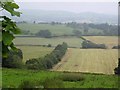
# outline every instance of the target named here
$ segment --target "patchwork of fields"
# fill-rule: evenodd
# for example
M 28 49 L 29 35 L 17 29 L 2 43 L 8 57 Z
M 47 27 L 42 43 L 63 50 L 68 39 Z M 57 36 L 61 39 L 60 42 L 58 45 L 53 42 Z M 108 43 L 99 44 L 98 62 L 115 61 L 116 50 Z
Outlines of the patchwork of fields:
M 114 74 L 114 68 L 117 67 L 118 59 L 118 50 L 110 49 L 114 46 L 117 45 L 118 42 L 117 37 L 113 36 L 84 36 L 86 39 L 96 43 L 103 43 L 107 45 L 108 47 L 108 49 L 79 49 L 83 40 L 81 38 L 73 37 L 64 37 L 50 38 L 46 38 L 28 37 L 17 37 L 15 41 L 14 41 L 16 45 L 29 45 L 27 46 L 17 46 L 23 51 L 24 59 L 23 57 L 23 62 L 24 62 L 29 59 L 34 58 L 42 57 L 50 53 L 53 49 L 53 48 L 37 46 L 28 46 L 31 45 L 46 45 L 50 44 L 53 46 L 55 46 L 64 42 L 66 42 L 67 43 L 69 47 L 77 47 L 77 49 L 75 48 L 69 48 L 66 54 L 61 62 L 59 63 L 54 67 L 53 68 L 54 71 L 62 71 L 79 72 L 84 72 L 97 73 L 110 74 Z
M 54 71 L 64 71 L 77 72 L 81 72 L 96 73 L 110 74 L 114 74 L 114 68 L 117 67 L 118 59 L 118 52 L 117 50 L 107 49 L 108 50 L 100 49 L 75 49 L 69 48 L 66 54 L 61 62 L 59 63 L 54 67 L 53 68 Z

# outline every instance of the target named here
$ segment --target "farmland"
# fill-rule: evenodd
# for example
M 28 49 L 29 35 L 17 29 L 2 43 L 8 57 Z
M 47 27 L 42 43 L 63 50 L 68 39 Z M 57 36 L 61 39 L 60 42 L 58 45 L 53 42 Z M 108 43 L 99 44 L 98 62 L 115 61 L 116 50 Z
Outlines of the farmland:
M 23 53 L 23 62 L 24 62 L 29 59 L 41 57 L 44 57 L 45 55 L 50 53 L 53 49 L 53 48 L 44 47 L 34 46 L 16 46 L 21 49 Z
M 77 72 L 82 72 L 97 73 L 110 74 L 114 74 L 114 68 L 117 67 L 118 59 L 118 52 L 117 50 L 107 49 L 109 50 L 95 49 L 75 49 L 69 48 L 66 54 L 61 62 L 56 65 L 53 69 L 55 71 L 62 71 Z
M 86 37 L 86 39 L 98 44 L 105 44 L 105 45 L 109 47 L 107 48 L 112 48 L 114 46 L 118 45 L 118 37 L 116 36 L 84 36 L 85 39 Z
M 63 37 L 49 38 L 45 38 L 31 37 L 17 37 L 14 41 L 16 45 L 46 45 L 51 44 L 53 46 L 57 46 L 57 45 L 62 43 L 65 42 L 67 43 L 69 47 L 81 47 L 81 44 L 83 40 L 81 38 L 73 37 Z
M 18 26 L 21 30 L 26 31 L 30 31 L 30 33 L 34 34 L 40 31 L 41 30 L 49 30 L 52 34 L 53 36 L 68 35 L 74 35 L 73 30 L 76 30 L 76 28 L 73 28 L 68 26 L 64 24 L 54 24 L 56 25 L 48 24 L 37 24 L 33 23 L 35 24 L 31 23 L 20 23 L 22 24 L 18 24 Z M 89 28 L 88 34 L 92 35 L 90 34 L 99 35 L 97 34 L 102 33 L 104 32 L 100 29 Z M 78 28 L 77 29 L 77 30 L 83 33 L 84 33 L 84 29 Z
M 63 34 L 71 35 L 73 30 L 72 28 L 68 27 L 65 25 L 58 25 L 44 24 L 35 24 L 29 23 L 26 23 L 22 24 L 18 24 L 18 27 L 22 30 L 26 30 L 24 31 L 28 30 L 32 33 L 34 34 L 41 30 L 46 30 L 47 29 L 54 35 L 65 35 Z

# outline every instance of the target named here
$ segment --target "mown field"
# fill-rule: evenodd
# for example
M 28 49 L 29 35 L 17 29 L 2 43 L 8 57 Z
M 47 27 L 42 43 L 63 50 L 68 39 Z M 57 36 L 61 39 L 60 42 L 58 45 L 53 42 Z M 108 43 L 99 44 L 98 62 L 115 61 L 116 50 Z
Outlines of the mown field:
M 18 45 L 46 45 L 51 44 L 53 46 L 57 46 L 59 44 L 63 44 L 61 43 L 66 42 L 67 43 L 69 47 L 81 47 L 81 44 L 83 40 L 81 38 L 73 37 L 63 37 L 49 38 L 45 38 L 31 37 L 16 37 L 16 39 L 14 41 L 15 44 Z
M 108 48 L 112 48 L 113 46 L 117 46 L 118 44 L 118 37 L 116 36 L 84 36 L 85 39 L 86 37 L 86 39 L 96 43 L 99 44 L 104 44 L 108 46 Z
M 82 72 L 97 73 L 110 74 L 114 74 L 114 70 L 116 66 L 117 68 L 118 60 L 118 50 L 108 49 L 75 49 L 69 48 L 66 54 L 61 62 L 59 63 L 54 67 L 53 68 L 54 71 L 62 71 L 77 72 Z
M 81 78 L 84 78 L 80 81 L 71 81 L 73 82 L 69 81 L 66 81 L 62 80 L 61 83 L 58 83 L 58 81 L 55 81 L 55 77 L 56 79 L 60 77 L 65 73 L 56 72 L 44 71 L 25 70 L 21 69 L 7 69 L 3 68 L 2 73 L 3 74 L 2 77 L 2 87 L 5 88 L 18 88 L 23 81 L 29 81 L 33 83 L 36 82 L 40 82 L 36 84 L 40 86 L 47 84 L 50 87 L 55 87 L 53 88 L 57 87 L 56 84 L 62 84 L 62 87 L 67 88 L 118 88 L 118 76 L 114 75 L 102 75 L 90 74 L 74 73 L 72 74 L 76 74 L 80 75 Z M 46 83 L 43 81 L 46 81 L 47 79 L 47 82 Z M 28 85 L 29 85 L 29 83 L 25 84 Z M 70 76 L 70 73 L 69 74 Z
M 27 60 L 34 58 L 44 57 L 45 55 L 50 53 L 54 48 L 43 47 L 37 46 L 17 46 L 18 48 L 22 50 L 23 54 L 23 62 L 25 62 Z

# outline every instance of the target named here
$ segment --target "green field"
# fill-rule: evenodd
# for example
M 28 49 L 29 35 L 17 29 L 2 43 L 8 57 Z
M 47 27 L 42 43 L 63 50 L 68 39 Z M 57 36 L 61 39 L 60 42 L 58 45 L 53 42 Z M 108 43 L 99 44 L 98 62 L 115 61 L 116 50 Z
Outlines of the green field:
M 116 66 L 117 68 L 118 64 L 118 50 L 108 49 L 86 49 L 88 50 L 84 49 L 77 49 L 69 48 L 67 51 L 66 55 L 64 57 L 61 62 L 56 65 L 53 69 L 55 71 L 62 71 L 77 72 L 82 72 L 97 73 L 110 74 L 114 74 L 114 70 Z
M 25 62 L 27 60 L 34 58 L 44 57 L 45 55 L 50 53 L 53 49 L 53 48 L 44 47 L 36 46 L 16 46 L 21 49 L 23 53 L 23 62 Z
M 41 30 L 46 30 L 46 29 L 50 31 L 54 37 L 55 34 L 55 36 L 58 35 L 56 36 L 63 35 L 74 35 L 73 30 L 78 30 L 82 32 L 84 35 L 84 30 L 79 28 L 75 29 L 77 28 L 72 28 L 67 26 L 64 24 L 53 25 L 49 24 L 40 24 L 26 23 L 20 23 L 22 24 L 18 24 L 18 26 L 21 30 L 28 31 L 29 29 L 30 33 L 33 33 L 34 34 L 40 31 Z M 99 35 L 99 33 L 103 33 L 103 31 L 99 29 L 89 28 L 88 33 L 89 34 Z
M 43 81 L 44 83 L 45 79 L 53 78 L 57 77 L 58 79 L 63 73 L 58 72 L 42 71 L 25 70 L 19 69 L 7 69 L 3 68 L 2 75 L 3 73 L 2 77 L 3 75 L 2 80 L 2 87 L 5 88 L 16 88 L 20 85 L 22 81 L 26 81 L 28 80 L 32 82 L 37 82 L 38 80 L 39 84 L 39 85 L 43 85 L 42 84 Z M 118 88 L 118 77 L 115 75 L 104 75 L 88 74 L 82 74 L 81 72 L 80 76 L 84 78 L 82 81 L 73 82 L 67 81 L 62 81 L 65 88 Z M 55 86 L 51 83 L 49 83 L 49 81 L 48 82 L 49 84 Z
M 44 24 L 35 24 L 26 23 L 22 24 L 18 24 L 18 27 L 22 30 L 28 30 L 32 33 L 34 34 L 40 31 L 41 30 L 46 30 L 46 29 L 50 31 L 53 35 L 66 35 L 64 34 L 68 35 L 72 35 L 73 33 L 72 34 L 73 29 L 69 27 L 68 27 L 65 25 L 58 25 Z
M 14 41 L 15 44 L 18 45 L 46 45 L 51 44 L 53 46 L 57 46 L 59 44 L 63 44 L 61 43 L 65 42 L 69 45 L 67 46 L 74 47 L 81 47 L 81 44 L 83 40 L 81 38 L 73 37 L 64 37 L 50 38 L 44 38 L 30 37 L 16 37 L 16 39 Z

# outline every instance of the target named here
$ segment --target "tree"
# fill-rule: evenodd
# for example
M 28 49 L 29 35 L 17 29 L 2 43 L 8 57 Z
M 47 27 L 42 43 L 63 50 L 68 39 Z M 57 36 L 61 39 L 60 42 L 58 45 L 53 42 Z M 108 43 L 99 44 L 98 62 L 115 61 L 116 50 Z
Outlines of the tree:
M 51 38 L 51 32 L 48 30 L 40 30 L 37 34 L 36 32 L 36 36 L 47 38 Z
M 115 74 L 116 74 L 120 75 L 120 57 L 118 60 L 118 67 L 114 69 Z
M 2 25 L 2 58 L 7 58 L 8 56 L 8 54 L 10 50 L 14 50 L 15 51 L 16 50 L 17 52 L 17 49 L 14 44 L 13 42 L 13 38 L 14 40 L 15 38 L 14 34 L 19 34 L 20 32 L 20 30 L 17 26 L 15 22 L 14 22 L 8 17 L 4 15 L 5 16 L 0 16 L 0 19 L 3 21 L 0 21 L 0 22 Z M 16 3 L 12 1 L 13 2 L 4 2 L 0 1 L 0 6 L 1 10 L 0 11 L 5 10 L 11 14 L 12 16 L 16 16 L 20 17 L 21 12 L 16 11 L 15 9 L 19 9 L 19 7 Z
M 74 36 L 81 37 L 82 34 L 83 33 L 78 30 L 73 30 L 73 33 L 76 35 Z

